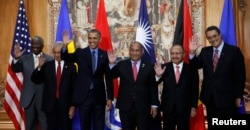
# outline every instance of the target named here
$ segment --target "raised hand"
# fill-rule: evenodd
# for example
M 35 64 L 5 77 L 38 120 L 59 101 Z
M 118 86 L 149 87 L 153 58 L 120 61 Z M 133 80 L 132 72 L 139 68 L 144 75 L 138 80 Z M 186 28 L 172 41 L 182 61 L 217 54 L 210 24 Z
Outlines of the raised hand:
M 16 43 L 14 47 L 14 58 L 17 59 L 21 57 L 26 50 L 21 50 L 20 43 Z
M 41 56 L 40 55 L 39 60 L 38 68 L 41 68 L 45 62 L 45 58 Z
M 201 45 L 198 44 L 198 36 L 195 35 L 193 36 L 192 37 L 189 41 L 189 49 L 191 54 L 194 54 L 195 52 Z
M 117 56 L 113 50 L 109 50 L 107 54 L 108 54 L 109 63 L 112 64 L 114 64 L 116 62 L 117 58 Z
M 161 77 L 164 72 L 166 68 L 167 67 L 162 68 L 160 63 L 155 63 L 154 68 L 155 72 L 157 77 Z
M 68 44 L 69 43 L 72 41 L 69 36 L 69 32 L 70 31 L 67 30 L 63 31 L 63 42 L 66 47 Z

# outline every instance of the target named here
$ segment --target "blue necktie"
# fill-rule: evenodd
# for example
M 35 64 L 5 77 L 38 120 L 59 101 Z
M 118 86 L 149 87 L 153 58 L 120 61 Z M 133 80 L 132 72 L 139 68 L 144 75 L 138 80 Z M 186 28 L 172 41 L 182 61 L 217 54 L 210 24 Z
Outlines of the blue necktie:
M 92 51 L 92 68 L 93 74 L 95 72 L 96 66 L 96 60 L 95 51 Z

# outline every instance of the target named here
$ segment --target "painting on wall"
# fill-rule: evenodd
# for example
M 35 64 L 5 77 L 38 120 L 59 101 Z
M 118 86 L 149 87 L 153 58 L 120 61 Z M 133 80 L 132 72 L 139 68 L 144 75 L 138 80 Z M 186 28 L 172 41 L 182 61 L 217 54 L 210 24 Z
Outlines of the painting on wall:
M 139 6 L 140 0 L 104 0 L 111 37 L 114 50 L 118 53 L 118 57 L 128 57 L 128 49 L 130 42 L 135 40 L 136 30 L 138 19 L 139 10 L 140 4 Z M 175 28 L 179 7 L 181 0 L 146 0 L 147 9 L 150 21 L 152 33 L 156 56 L 157 61 L 161 63 L 165 63 L 170 61 L 169 50 L 173 42 Z M 87 34 L 90 29 L 94 28 L 99 3 L 98 5 L 99 0 L 67 0 L 68 4 L 70 21 L 74 36 L 74 40 L 77 47 L 83 48 L 88 45 L 87 38 Z M 197 34 L 200 40 L 203 38 L 199 34 L 203 34 L 203 23 L 201 22 L 203 17 L 203 4 L 202 0 L 189 0 L 190 9 L 192 16 L 193 26 L 194 33 Z M 56 2 L 50 7 L 51 17 L 51 34 L 54 34 L 51 37 L 52 44 L 55 36 L 58 14 L 60 6 L 60 2 Z

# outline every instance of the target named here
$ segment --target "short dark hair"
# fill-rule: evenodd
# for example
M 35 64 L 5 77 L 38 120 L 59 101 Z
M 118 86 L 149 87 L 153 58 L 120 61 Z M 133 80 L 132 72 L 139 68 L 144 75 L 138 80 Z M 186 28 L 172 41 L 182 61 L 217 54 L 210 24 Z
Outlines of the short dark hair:
M 91 29 L 88 33 L 96 33 L 100 38 L 101 36 L 101 32 L 99 30 L 95 29 Z
M 37 41 L 43 48 L 44 44 L 44 41 L 42 37 L 38 36 L 34 36 L 31 40 L 31 44 L 33 41 Z
M 210 26 L 206 29 L 205 33 L 207 33 L 209 31 L 215 30 L 219 35 L 221 33 L 219 28 L 216 26 Z

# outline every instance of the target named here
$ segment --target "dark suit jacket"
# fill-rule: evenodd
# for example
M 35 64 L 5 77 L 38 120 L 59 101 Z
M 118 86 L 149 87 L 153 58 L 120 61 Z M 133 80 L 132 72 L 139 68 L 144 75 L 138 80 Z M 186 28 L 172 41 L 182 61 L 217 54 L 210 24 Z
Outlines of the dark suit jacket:
M 52 60 L 52 61 L 45 63 L 42 67 L 40 71 L 37 70 L 39 69 L 35 69 L 33 73 L 31 78 L 33 82 L 38 83 L 38 84 L 44 82 L 44 87 L 42 105 L 42 110 L 45 112 L 51 112 L 54 108 L 56 104 L 56 73 L 55 60 Z M 73 84 L 75 80 L 76 72 L 76 68 L 74 64 L 65 62 L 63 68 L 60 83 L 59 96 L 60 94 L 60 100 L 63 101 L 65 106 L 66 110 L 69 110 L 70 106 L 72 106 Z
M 206 47 L 203 48 L 199 56 L 192 59 L 191 62 L 198 62 L 198 68 L 203 68 L 203 71 L 204 79 L 202 83 L 202 86 L 200 98 L 202 102 L 206 105 L 208 105 L 209 104 L 212 97 L 216 106 L 217 107 L 222 109 L 225 108 L 235 107 L 235 98 L 240 98 L 242 97 L 245 84 L 245 69 L 244 58 L 239 48 L 237 47 L 232 46 L 225 43 L 223 48 L 218 62 L 216 71 L 214 73 L 213 70 L 213 48 L 212 46 Z
M 39 85 L 36 84 L 31 81 L 31 75 L 34 69 L 34 61 L 33 54 L 28 54 L 30 55 L 25 55 L 20 58 L 16 64 L 15 65 L 12 61 L 11 67 L 14 73 L 15 72 L 22 72 L 23 74 L 23 86 L 21 92 L 20 103 L 23 108 L 27 108 L 30 104 L 35 94 L 36 96 L 36 102 L 39 106 L 39 108 L 41 108 L 42 98 L 43 84 L 39 84 Z M 43 54 L 42 56 L 45 58 L 45 62 L 49 61 L 53 59 L 54 58 L 44 53 Z
M 199 85 L 198 70 L 195 68 L 184 62 L 180 77 L 178 84 L 176 83 L 175 74 L 172 61 L 163 65 L 162 66 L 162 67 L 166 67 L 166 69 L 159 81 L 159 84 L 162 80 L 163 82 L 163 87 L 161 99 L 161 108 L 164 112 L 169 113 L 173 112 L 175 110 L 180 114 L 190 114 L 191 110 L 191 106 L 192 107 L 196 108 L 198 103 L 199 91 Z
M 137 111 L 142 112 L 149 112 L 151 107 L 151 105 L 158 105 L 158 88 L 155 79 L 155 74 L 152 63 L 142 60 L 139 69 L 136 82 L 134 81 L 132 68 L 132 64 L 130 59 L 122 61 L 121 61 L 114 66 L 111 71 L 114 78 L 120 77 L 120 83 L 117 100 L 116 107 L 122 110 L 126 111 L 130 109 L 133 102 L 134 101 Z
M 78 73 L 76 77 L 74 93 L 73 99 L 74 103 L 80 104 L 85 102 L 90 86 L 93 81 L 94 85 L 94 91 L 96 100 L 96 104 L 105 105 L 107 99 L 113 100 L 113 80 L 110 75 L 109 63 L 107 54 L 104 50 L 98 49 L 98 54 L 97 65 L 95 73 L 93 74 L 92 70 L 91 55 L 90 49 L 91 48 L 87 47 L 83 49 L 79 48 L 73 53 L 72 54 L 68 54 L 68 52 L 64 50 L 62 50 L 62 57 L 65 61 L 76 62 L 78 65 Z M 105 87 L 106 85 L 106 89 L 105 91 Z M 106 97 L 106 93 L 107 91 L 107 95 Z

